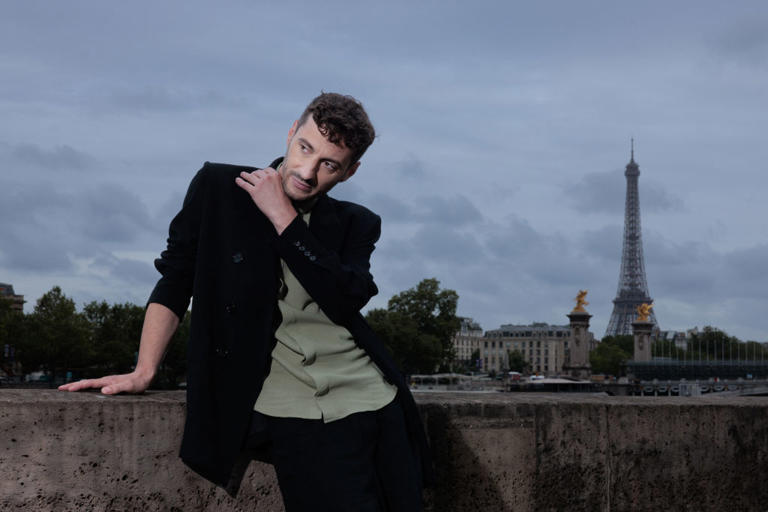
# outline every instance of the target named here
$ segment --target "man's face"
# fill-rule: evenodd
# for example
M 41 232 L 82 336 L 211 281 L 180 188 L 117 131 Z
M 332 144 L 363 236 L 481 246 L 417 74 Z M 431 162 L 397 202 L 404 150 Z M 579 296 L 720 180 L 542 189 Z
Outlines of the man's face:
M 352 149 L 329 142 L 322 134 L 310 115 L 302 125 L 298 127 L 298 121 L 294 122 L 288 134 L 286 155 L 279 172 L 282 178 L 283 189 L 288 197 L 297 202 L 304 202 L 332 189 L 338 183 L 344 181 L 353 175 L 359 166 L 359 162 L 350 162 L 352 155 Z

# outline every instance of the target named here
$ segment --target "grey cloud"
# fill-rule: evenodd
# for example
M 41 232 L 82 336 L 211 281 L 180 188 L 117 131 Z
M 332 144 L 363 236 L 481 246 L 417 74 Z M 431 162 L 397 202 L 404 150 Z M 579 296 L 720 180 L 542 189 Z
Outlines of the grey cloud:
M 6 268 L 31 271 L 40 273 L 72 270 L 72 263 L 69 257 L 48 235 L 40 230 L 18 228 L 14 226 L 0 229 L 0 237 L 2 244 L 0 251 L 0 260 Z
M 584 174 L 580 180 L 562 189 L 563 194 L 574 209 L 582 213 L 596 213 L 619 214 L 624 213 L 626 194 L 626 179 L 622 171 L 610 171 L 606 172 L 596 172 Z M 683 209 L 682 201 L 670 193 L 661 185 L 652 181 L 642 180 L 642 174 L 638 185 L 640 194 L 641 213 L 652 213 L 672 211 L 679 211 Z
M 129 286 L 140 286 L 145 289 L 152 286 L 159 279 L 159 274 L 150 262 L 144 262 L 131 259 L 119 258 L 111 254 L 105 254 L 96 259 L 94 266 L 108 273 L 106 280 L 113 285 L 118 285 L 118 283 L 123 283 Z
M 52 170 L 69 169 L 88 169 L 94 165 L 95 159 L 91 156 L 68 145 L 61 145 L 50 148 L 44 148 L 36 144 L 28 143 L 12 144 L 0 143 L 0 154 L 14 164 L 30 165 L 39 168 Z
M 534 230 L 527 221 L 510 215 L 503 224 L 492 225 L 484 234 L 485 243 L 493 253 L 494 257 L 506 260 L 512 260 L 526 254 L 535 253 L 545 250 L 547 245 L 543 235 Z
M 168 198 L 168 199 L 164 201 L 154 214 L 152 224 L 156 230 L 164 233 L 169 223 L 179 212 L 183 204 L 184 193 L 177 191 L 173 191 Z
M 598 229 L 592 230 L 587 230 L 580 234 L 576 243 L 579 247 L 582 253 L 590 254 L 593 257 L 606 263 L 612 263 L 618 265 L 621 256 L 623 229 L 620 225 L 607 225 Z M 618 267 L 616 270 L 618 276 Z
M 764 65 L 768 64 L 766 57 L 768 50 L 768 17 L 762 16 L 758 16 L 748 19 L 744 19 L 739 23 L 732 25 L 712 40 L 712 47 L 730 57 L 736 57 L 743 60 L 747 63 Z
M 415 217 L 412 207 L 407 203 L 395 197 L 383 194 L 373 194 L 369 199 L 365 200 L 365 204 L 375 212 L 382 217 L 384 224 L 393 223 L 412 222 Z
M 214 108 L 237 109 L 247 107 L 247 100 L 242 97 L 230 97 L 216 91 L 210 90 L 200 92 L 162 86 L 147 86 L 143 88 L 116 90 L 100 98 L 101 102 L 115 107 L 138 111 L 156 112 L 161 111 L 184 111 L 201 108 Z M 88 103 L 92 102 L 93 98 L 89 96 Z
M 68 191 L 50 188 L 42 192 L 30 189 L 23 189 L 6 183 L 0 185 L 0 214 L 4 220 L 0 225 L 0 237 L 3 241 L 2 258 L 7 267 L 39 271 L 72 269 L 71 257 L 88 257 L 102 253 L 106 247 L 130 247 L 140 234 L 152 228 L 146 207 L 137 196 L 119 185 L 105 184 L 82 190 Z
M 377 193 L 369 195 L 358 193 L 352 194 L 352 199 L 358 200 L 382 217 L 385 223 L 409 223 L 428 227 L 438 225 L 460 228 L 481 223 L 483 219 L 482 214 L 466 196 L 460 195 L 455 195 L 451 197 L 437 196 L 429 196 L 421 197 L 415 200 L 404 200 L 392 195 Z M 351 195 L 345 192 L 344 197 L 348 197 Z
M 408 155 L 407 158 L 398 163 L 397 168 L 398 174 L 406 178 L 415 179 L 413 180 L 424 178 L 426 171 L 423 162 L 414 155 Z
M 104 184 L 93 189 L 85 191 L 82 197 L 78 198 L 81 227 L 83 233 L 88 237 L 101 242 L 128 242 L 133 241 L 139 231 L 154 228 L 146 207 L 137 195 L 128 191 L 124 187 L 113 184 Z
M 726 272 L 723 279 L 731 285 L 733 289 L 729 290 L 729 295 L 743 297 L 765 299 L 768 288 L 768 245 L 764 244 L 748 248 L 735 250 L 725 255 Z
M 411 242 L 414 248 L 415 253 L 431 262 L 450 262 L 459 264 L 476 263 L 484 260 L 483 251 L 474 234 L 460 231 L 444 226 L 425 226 L 415 234 Z
M 417 201 L 417 208 L 421 208 L 417 216 L 422 222 L 443 224 L 458 227 L 477 223 L 483 220 L 483 216 L 470 200 L 465 196 L 457 194 L 451 197 L 435 196 L 424 197 Z

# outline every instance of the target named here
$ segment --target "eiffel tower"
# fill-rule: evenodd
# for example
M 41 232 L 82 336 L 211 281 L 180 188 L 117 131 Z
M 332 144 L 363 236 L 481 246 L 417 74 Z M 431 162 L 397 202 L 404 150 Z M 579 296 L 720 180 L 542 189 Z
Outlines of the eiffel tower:
M 640 304 L 652 302 L 648 290 L 645 273 L 642 242 L 638 187 L 638 178 L 640 174 L 639 166 L 634 160 L 634 141 L 632 140 L 630 161 L 626 166 L 625 175 L 627 183 L 625 207 L 625 221 L 623 239 L 622 259 L 617 294 L 613 301 L 614 307 L 605 335 L 632 335 L 632 323 L 637 317 L 636 309 Z M 652 309 L 649 319 L 657 329 L 659 327 Z

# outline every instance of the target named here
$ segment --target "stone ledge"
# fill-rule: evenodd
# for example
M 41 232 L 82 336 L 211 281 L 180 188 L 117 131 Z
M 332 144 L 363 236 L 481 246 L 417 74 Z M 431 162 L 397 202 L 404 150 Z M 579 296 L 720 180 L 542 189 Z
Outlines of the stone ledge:
M 427 509 L 442 512 L 480 509 L 489 511 L 740 510 L 765 510 L 768 499 L 768 397 L 613 397 L 592 395 L 525 393 L 422 392 L 415 394 L 436 456 L 440 484 L 427 495 Z M 0 510 L 158 510 L 209 511 L 283 510 L 272 467 L 254 462 L 236 501 L 187 470 L 177 457 L 185 407 L 184 392 L 150 392 L 143 395 L 104 396 L 97 393 L 66 393 L 53 390 L 0 390 Z

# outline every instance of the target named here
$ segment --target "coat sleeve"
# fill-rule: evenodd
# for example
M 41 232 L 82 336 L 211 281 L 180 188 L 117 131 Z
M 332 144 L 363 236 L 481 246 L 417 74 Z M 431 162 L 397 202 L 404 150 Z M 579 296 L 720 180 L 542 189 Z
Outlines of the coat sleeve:
M 337 251 L 327 248 L 309 229 L 306 223 L 298 215 L 277 239 L 277 250 L 279 254 L 308 293 L 318 304 L 325 314 L 335 323 L 343 325 L 350 316 L 357 314 L 360 310 L 378 290 L 370 273 L 370 258 L 381 231 L 381 218 L 365 209 L 363 214 L 356 215 L 348 227 L 341 248 Z
M 203 185 L 205 174 L 205 165 L 193 178 L 188 188 L 181 211 L 174 217 L 170 224 L 166 248 L 154 263 L 156 268 L 162 276 L 157 283 L 150 296 L 148 303 L 160 303 L 172 310 L 180 320 L 183 317 L 189 305 L 193 290 L 198 237 L 201 219 L 202 205 Z

